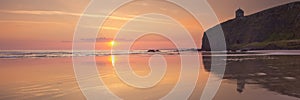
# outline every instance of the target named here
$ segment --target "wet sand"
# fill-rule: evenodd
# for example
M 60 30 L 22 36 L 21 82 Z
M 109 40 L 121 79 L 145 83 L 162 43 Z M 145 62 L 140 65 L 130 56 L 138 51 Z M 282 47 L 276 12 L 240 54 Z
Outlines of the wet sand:
M 226 73 L 218 92 L 214 98 L 216 100 L 251 100 L 256 99 L 287 100 L 296 100 L 299 95 L 299 69 L 300 62 L 297 61 L 300 57 L 296 56 L 284 56 L 236 56 L 228 57 L 227 62 Z M 78 100 L 83 100 L 85 97 L 80 90 L 75 78 L 71 57 L 59 57 L 55 58 L 27 58 L 5 59 L 0 59 L 0 100 L 18 100 L 22 99 L 31 100 L 38 100 L 42 99 L 51 100 L 63 100 L 67 99 Z M 111 92 L 124 99 L 134 99 L 138 100 L 143 99 L 158 99 L 169 93 L 176 84 L 178 80 L 180 68 L 181 67 L 180 58 L 178 55 L 164 55 L 165 59 L 167 62 L 167 71 L 163 79 L 154 87 L 147 89 L 139 89 L 127 85 L 119 79 L 113 69 L 113 65 L 117 63 L 121 64 L 127 61 L 120 60 L 121 55 L 116 55 L 112 56 L 99 56 L 95 58 L 100 77 L 94 76 L 89 79 L 98 79 L 101 77 L 104 81 L 106 86 L 96 87 L 94 88 L 102 88 L 107 87 Z M 209 74 L 216 74 L 209 70 L 210 59 L 207 55 L 202 59 L 201 53 L 199 58 L 201 65 L 197 85 L 189 99 L 196 100 L 200 98 L 203 89 L 206 83 Z M 137 75 L 145 76 L 151 72 L 151 69 L 148 65 L 148 61 L 152 54 L 135 54 L 130 56 L 130 65 Z M 238 92 L 237 89 L 242 87 L 242 92 Z M 193 56 L 193 53 L 189 53 L 185 56 Z M 91 62 L 87 61 L 86 64 L 90 64 Z

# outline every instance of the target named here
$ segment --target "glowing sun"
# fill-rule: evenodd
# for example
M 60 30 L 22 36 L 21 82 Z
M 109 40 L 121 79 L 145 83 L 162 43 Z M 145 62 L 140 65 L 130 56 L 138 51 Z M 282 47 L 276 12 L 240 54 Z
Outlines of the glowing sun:
M 115 41 L 111 41 L 110 44 L 112 46 L 116 45 L 115 44 Z

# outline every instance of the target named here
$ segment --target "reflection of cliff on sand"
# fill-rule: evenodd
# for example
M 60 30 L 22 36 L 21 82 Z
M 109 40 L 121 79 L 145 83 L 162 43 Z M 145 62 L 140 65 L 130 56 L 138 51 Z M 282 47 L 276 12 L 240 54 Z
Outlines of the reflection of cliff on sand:
M 242 77 L 238 77 L 237 80 L 237 91 L 240 93 L 242 93 L 245 87 L 246 82 L 244 78 Z
M 261 86 L 259 87 L 265 88 L 271 91 L 277 92 L 281 94 L 297 97 L 300 97 L 300 85 L 299 87 L 300 81 L 299 82 L 300 75 L 299 77 L 300 69 L 296 66 L 300 66 L 300 62 L 298 60 L 300 56 L 274 56 L 270 55 L 262 56 L 256 56 L 253 54 L 254 56 L 234 56 L 232 55 L 227 57 L 227 61 L 225 74 L 223 78 L 224 79 L 232 80 L 233 81 L 237 80 L 237 91 L 241 93 L 245 90 L 246 86 L 246 84 L 256 84 Z M 211 56 L 203 56 L 203 59 L 205 67 L 204 67 L 206 71 L 217 74 L 219 73 L 210 70 L 211 68 Z

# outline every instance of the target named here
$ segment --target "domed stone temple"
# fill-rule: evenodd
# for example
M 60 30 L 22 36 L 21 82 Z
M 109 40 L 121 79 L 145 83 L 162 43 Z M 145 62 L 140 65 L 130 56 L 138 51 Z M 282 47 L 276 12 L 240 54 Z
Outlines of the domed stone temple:
M 236 12 L 236 19 L 242 19 L 244 16 L 244 12 L 240 7 Z

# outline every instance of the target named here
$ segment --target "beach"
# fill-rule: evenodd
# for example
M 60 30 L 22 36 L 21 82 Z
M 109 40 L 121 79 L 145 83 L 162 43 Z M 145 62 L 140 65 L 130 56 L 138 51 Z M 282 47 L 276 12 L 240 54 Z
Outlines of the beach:
M 133 99 L 137 100 L 144 99 L 158 99 L 163 97 L 171 91 L 179 80 L 180 71 L 182 66 L 180 59 L 181 56 L 195 56 L 199 57 L 200 66 L 198 78 L 196 85 L 189 99 L 194 100 L 199 100 L 207 81 L 209 75 L 219 74 L 210 70 L 211 56 L 224 56 L 224 54 L 211 55 L 204 52 L 188 51 L 182 52 L 164 51 L 157 53 L 150 53 L 139 51 L 134 51 L 134 53 L 127 53 L 109 54 L 109 52 L 102 52 L 100 51 L 95 54 L 83 55 L 77 54 L 77 57 L 95 56 L 95 62 L 87 61 L 83 61 L 88 65 L 92 63 L 96 63 L 99 74 L 88 78 L 85 80 L 95 80 L 102 79 L 105 84 L 103 86 L 95 87 L 103 90 L 108 89 L 117 96 L 124 99 Z M 51 100 L 63 100 L 67 99 L 78 100 L 82 100 L 86 98 L 78 85 L 73 67 L 72 56 L 74 56 L 71 51 L 2 51 L 0 61 L 0 100 L 38 100 L 42 99 Z M 290 52 L 288 51 L 256 51 L 254 52 L 230 54 L 225 55 L 227 58 L 226 70 L 223 78 L 220 77 L 222 82 L 214 98 L 216 100 L 222 100 L 226 99 L 233 100 L 247 100 L 260 99 L 283 100 L 299 100 L 300 88 L 297 84 L 299 83 L 300 62 L 296 60 L 300 58 L 297 54 L 299 51 Z M 122 82 L 114 70 L 114 66 L 121 66 L 128 61 L 121 59 L 128 56 L 131 67 L 138 76 L 146 76 L 151 72 L 151 68 L 148 64 L 150 58 L 155 55 L 162 55 L 165 59 L 167 68 L 163 78 L 154 86 L 150 88 L 146 88 L 142 89 L 133 87 Z M 187 66 L 194 66 L 193 62 L 186 66 L 187 70 L 195 70 Z M 125 71 L 117 70 L 121 73 L 129 73 Z

